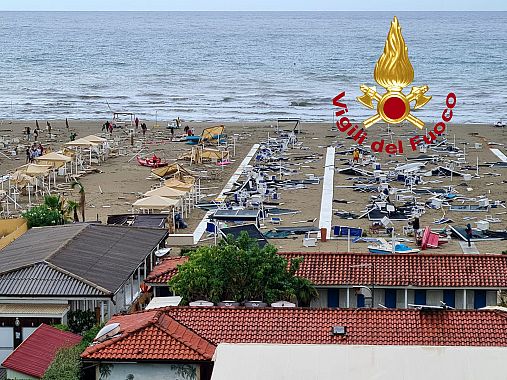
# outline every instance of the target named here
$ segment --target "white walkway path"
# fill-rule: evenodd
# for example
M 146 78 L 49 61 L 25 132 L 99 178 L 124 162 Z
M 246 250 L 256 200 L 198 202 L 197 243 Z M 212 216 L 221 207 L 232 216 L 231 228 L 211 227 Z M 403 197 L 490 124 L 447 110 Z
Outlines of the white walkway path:
M 217 201 L 222 201 L 224 197 L 224 193 L 229 191 L 233 188 L 235 181 L 236 183 L 243 172 L 245 168 L 250 162 L 256 153 L 259 148 L 260 144 L 254 144 L 247 155 L 244 159 L 240 164 L 237 169 L 226 184 L 220 193 L 215 199 Z M 209 221 L 209 217 L 214 211 L 208 211 L 195 230 L 193 234 L 194 245 L 200 240 L 206 229 L 207 223 Z
M 332 205 L 333 197 L 334 180 L 335 164 L 335 147 L 327 147 L 324 171 L 323 187 L 321 201 L 321 206 L 319 222 L 319 228 L 327 228 L 327 238 L 329 239 L 331 235 L 331 228 L 333 209 Z
M 498 149 L 494 148 L 490 148 L 491 152 L 497 156 L 502 162 L 507 162 L 507 157 L 503 152 Z

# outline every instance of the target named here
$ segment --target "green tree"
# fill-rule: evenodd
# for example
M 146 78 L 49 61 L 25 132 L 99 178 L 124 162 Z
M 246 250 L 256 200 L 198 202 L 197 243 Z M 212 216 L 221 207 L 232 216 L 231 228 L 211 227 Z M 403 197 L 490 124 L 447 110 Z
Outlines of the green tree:
M 85 197 L 85 193 L 84 186 L 78 181 L 76 181 L 71 184 L 71 188 L 74 189 L 77 187 L 79 192 L 80 197 L 79 204 L 79 208 L 81 212 L 82 221 L 84 222 L 85 220 L 85 201 L 86 201 Z
M 317 297 L 317 293 L 310 281 L 294 276 L 302 259 L 291 260 L 290 266 L 286 259 L 276 253 L 276 248 L 271 245 L 259 247 L 257 240 L 251 238 L 244 231 L 236 240 L 231 235 L 216 246 L 200 247 L 190 253 L 189 260 L 178 268 L 178 273 L 169 282 L 170 287 L 183 298 L 184 303 L 200 299 L 209 300 L 216 303 L 225 300 L 243 301 L 250 300 L 259 300 L 269 303 L 284 299 L 294 301 L 307 305 L 313 299 Z

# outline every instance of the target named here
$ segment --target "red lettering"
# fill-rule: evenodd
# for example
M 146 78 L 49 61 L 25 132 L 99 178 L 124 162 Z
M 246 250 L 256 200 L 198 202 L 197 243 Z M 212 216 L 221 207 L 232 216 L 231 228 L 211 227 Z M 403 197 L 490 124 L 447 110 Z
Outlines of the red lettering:
M 410 144 L 413 152 L 417 150 L 417 147 L 420 141 L 419 136 L 416 135 L 416 136 L 410 138 Z
M 452 109 L 456 104 L 456 95 L 452 92 L 448 94 L 446 100 L 446 104 L 447 108 Z M 452 104 L 450 101 L 452 98 Z
M 426 144 L 430 144 L 434 141 L 436 140 L 436 136 L 431 130 L 428 135 L 423 136 L 423 139 Z M 429 138 L 428 136 L 429 134 Z
M 339 100 L 345 96 L 345 91 L 341 92 L 341 93 L 334 97 L 332 101 L 333 105 L 341 108 L 345 108 L 347 107 L 345 103 L 341 103 Z
M 372 151 L 377 152 L 381 152 L 383 151 L 384 143 L 384 139 L 380 140 L 382 141 L 374 141 L 371 145 L 371 147 Z
M 453 114 L 452 110 L 448 109 L 445 109 L 442 114 L 442 120 L 446 122 L 448 122 L 452 119 L 453 115 Z M 447 112 L 449 112 L 449 115 L 447 115 Z
M 435 124 L 433 131 L 438 135 L 440 135 L 445 131 L 446 127 L 445 123 L 441 122 Z
M 348 130 L 352 125 L 347 117 L 342 117 L 337 124 L 337 128 L 342 132 L 344 132 Z
M 387 144 L 385 150 L 387 154 L 394 154 L 398 151 L 397 150 L 396 144 L 390 143 L 392 144 Z

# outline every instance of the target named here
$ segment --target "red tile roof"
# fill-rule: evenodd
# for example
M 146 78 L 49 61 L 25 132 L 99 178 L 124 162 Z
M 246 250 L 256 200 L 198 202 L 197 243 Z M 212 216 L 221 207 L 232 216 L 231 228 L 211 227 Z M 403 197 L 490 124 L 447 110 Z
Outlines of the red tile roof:
M 175 257 L 167 258 L 163 260 L 153 268 L 153 270 L 149 273 L 144 282 L 150 285 L 158 284 L 163 285 L 167 285 L 167 283 L 177 272 L 177 266 L 185 263 L 189 258 L 185 256 L 180 257 Z
M 507 255 L 428 254 L 388 254 L 334 253 L 316 252 L 314 253 L 279 253 L 289 260 L 298 257 L 304 257 L 297 274 L 310 280 L 317 286 L 374 284 L 381 286 L 406 286 L 410 285 L 418 287 L 460 287 L 507 288 Z
M 53 360 L 57 352 L 60 348 L 72 346 L 78 344 L 81 340 L 81 336 L 54 328 L 45 324 L 42 324 L 7 357 L 2 364 L 6 368 L 38 378 L 41 378 Z
M 298 257 L 304 258 L 296 275 L 307 278 L 318 286 L 357 285 L 374 284 L 380 286 L 403 286 L 428 287 L 507 288 L 507 255 L 421 254 L 406 254 L 387 255 L 363 253 L 330 253 L 322 252 L 306 253 L 298 252 L 296 253 L 279 253 L 289 260 Z M 187 261 L 188 257 L 168 258 L 156 266 L 145 281 L 150 284 L 166 284 L 177 272 L 177 266 Z
M 211 358 L 215 347 L 220 343 L 313 344 L 391 345 L 466 346 L 507 346 L 507 314 L 499 311 L 478 310 L 423 311 L 412 309 L 332 309 L 272 308 L 253 309 L 245 308 L 229 308 L 172 307 L 161 310 L 148 312 L 141 312 L 128 316 L 116 316 L 110 322 L 119 322 L 122 327 L 132 318 L 142 321 L 150 321 L 154 318 L 161 320 L 133 332 L 123 331 L 122 336 L 89 348 L 81 355 L 85 359 L 113 360 L 132 359 L 159 360 L 203 360 Z M 345 337 L 331 335 L 332 326 L 346 326 Z M 153 324 L 174 324 L 175 328 L 153 328 Z M 180 332 L 178 336 L 187 338 L 175 338 L 174 331 L 187 327 L 188 332 Z
M 160 309 L 149 312 L 113 317 L 109 323 L 119 322 L 121 327 L 119 336 L 90 347 L 86 350 L 86 358 L 93 359 L 129 360 L 163 360 L 169 358 L 176 360 L 204 361 L 211 360 L 215 347 L 208 341 L 181 324 L 170 316 L 165 314 Z

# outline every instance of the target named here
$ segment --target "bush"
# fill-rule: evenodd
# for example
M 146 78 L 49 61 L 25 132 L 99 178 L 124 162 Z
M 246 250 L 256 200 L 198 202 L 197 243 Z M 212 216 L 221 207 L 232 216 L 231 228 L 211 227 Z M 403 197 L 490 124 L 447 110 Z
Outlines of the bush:
M 74 333 L 80 334 L 85 331 L 92 329 L 96 323 L 96 317 L 94 312 L 89 310 L 85 311 L 81 310 L 77 310 L 75 311 L 70 311 L 68 314 L 68 326 L 70 330 Z
M 22 217 L 27 220 L 28 228 L 46 226 L 58 225 L 63 224 L 64 220 L 60 212 L 57 210 L 49 208 L 47 205 L 43 204 L 41 205 L 32 207 L 32 208 L 22 213 Z
M 42 379 L 45 380 L 76 380 L 80 378 L 81 366 L 80 354 L 81 354 L 83 350 L 80 343 L 78 345 L 71 347 L 63 348 L 58 351 L 53 361 L 45 373 Z

